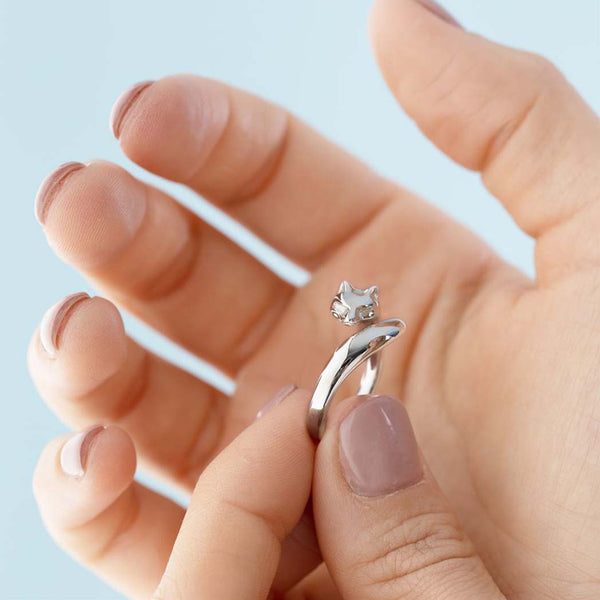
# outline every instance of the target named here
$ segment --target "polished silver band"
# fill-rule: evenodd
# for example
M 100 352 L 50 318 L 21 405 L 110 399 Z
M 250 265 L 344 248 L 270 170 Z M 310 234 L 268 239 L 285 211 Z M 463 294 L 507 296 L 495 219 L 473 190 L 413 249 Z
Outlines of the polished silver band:
M 396 338 L 403 333 L 406 327 L 405 323 L 399 319 L 389 319 L 368 326 L 351 336 L 339 347 L 335 351 L 319 377 L 311 399 L 307 415 L 307 427 L 311 437 L 320 440 L 325 430 L 327 414 L 333 396 L 340 385 L 355 369 L 366 362 L 365 369 L 361 378 L 358 395 L 372 394 L 381 369 L 381 357 L 378 353 Z

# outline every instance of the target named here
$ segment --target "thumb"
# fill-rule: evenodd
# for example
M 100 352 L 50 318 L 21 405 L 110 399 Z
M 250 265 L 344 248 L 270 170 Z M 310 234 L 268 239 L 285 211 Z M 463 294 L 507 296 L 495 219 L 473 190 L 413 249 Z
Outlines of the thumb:
M 387 396 L 355 397 L 339 405 L 333 413 L 317 452 L 313 499 L 316 524 L 323 556 L 342 596 L 347 600 L 380 600 L 384 598 L 410 600 L 499 600 L 504 598 L 477 555 L 420 455 L 416 440 L 405 408 L 398 400 Z

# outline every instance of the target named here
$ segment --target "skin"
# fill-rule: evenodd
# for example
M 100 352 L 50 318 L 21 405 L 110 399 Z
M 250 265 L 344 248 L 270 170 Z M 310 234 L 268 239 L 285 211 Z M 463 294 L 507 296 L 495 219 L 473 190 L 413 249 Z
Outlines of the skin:
M 247 524 L 255 506 L 245 507 L 232 536 L 267 544 L 270 560 L 260 580 L 246 562 L 214 564 L 214 569 L 227 568 L 233 588 L 211 597 L 265 597 L 275 576 L 274 589 L 291 597 L 353 598 L 349 579 L 356 556 L 343 557 L 325 509 L 349 491 L 345 488 L 328 489 L 320 474 L 336 468 L 335 441 L 320 444 L 314 472 L 315 519 L 326 564 L 294 587 L 321 559 L 302 544 L 285 547 L 279 562 L 279 544 L 292 529 L 309 497 L 314 448 L 301 431 L 302 409 L 277 407 L 291 432 L 289 447 L 276 436 L 262 446 L 255 428 L 266 427 L 262 419 L 244 431 L 269 396 L 289 381 L 310 390 L 330 352 L 349 333 L 328 315 L 327 306 L 340 281 L 380 286 L 384 317 L 400 316 L 409 324 L 404 339 L 388 349 L 380 388 L 405 402 L 425 458 L 449 502 L 442 512 L 456 515 L 490 575 L 480 570 L 480 597 L 457 591 L 451 598 L 511 598 L 578 599 L 598 597 L 600 585 L 600 416 L 597 330 L 600 326 L 598 260 L 600 121 L 552 65 L 540 57 L 500 46 L 449 24 L 412 0 L 377 0 L 370 25 L 375 52 L 384 77 L 400 105 L 439 148 L 458 163 L 481 173 L 483 182 L 525 232 L 536 238 L 534 281 L 500 260 L 481 240 L 409 192 L 388 181 L 326 141 L 278 107 L 217 82 L 191 76 L 166 77 L 146 88 L 120 124 L 119 140 L 126 156 L 151 172 L 190 186 L 313 274 L 302 289 L 293 289 L 229 240 L 161 192 L 107 162 L 95 162 L 70 174 L 48 206 L 44 229 L 51 247 L 120 305 L 236 379 L 236 392 L 230 399 L 127 339 L 116 307 L 99 297 L 76 303 L 62 329 L 56 358 L 46 355 L 36 332 L 29 351 L 30 371 L 45 401 L 72 427 L 112 422 L 129 432 L 143 466 L 190 492 L 201 477 L 193 498 L 209 498 L 217 470 L 211 459 L 236 466 L 235 447 L 251 454 L 301 452 L 297 470 L 281 483 L 258 470 L 254 476 L 266 492 L 255 501 L 284 499 L 289 510 L 275 520 L 282 528 L 261 538 L 260 524 Z M 55 458 L 64 440 L 55 441 L 44 452 L 36 476 L 35 491 L 48 528 L 62 546 L 131 597 L 148 597 L 168 571 L 157 597 L 186 598 L 208 583 L 194 558 L 217 542 L 211 538 L 197 549 L 190 540 L 199 525 L 188 515 L 168 565 L 183 510 L 132 481 L 134 456 L 119 430 L 109 428 L 91 452 L 84 487 L 61 474 Z M 381 520 L 408 510 L 402 493 L 391 504 L 381 505 Z M 357 528 L 355 515 L 341 512 L 348 518 L 337 526 L 343 539 Z M 74 507 L 65 523 L 60 509 L 67 497 Z M 215 487 L 241 492 L 234 477 Z M 421 486 L 425 498 L 441 498 L 440 490 Z M 365 574 L 363 599 L 376 596 Z M 393 585 L 382 597 L 402 597 Z M 101 474 L 107 460 L 113 464 L 110 476 Z M 406 576 L 389 573 L 400 587 Z

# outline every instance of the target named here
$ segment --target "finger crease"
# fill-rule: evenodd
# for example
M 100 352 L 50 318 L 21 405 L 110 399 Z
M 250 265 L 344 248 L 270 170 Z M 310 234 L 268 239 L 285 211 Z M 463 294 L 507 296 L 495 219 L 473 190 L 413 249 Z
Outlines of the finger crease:
M 153 276 L 135 291 L 137 297 L 142 300 L 150 302 L 155 301 L 162 301 L 176 294 L 185 287 L 193 272 L 198 260 L 201 234 L 200 227 L 193 224 L 190 219 L 190 229 L 188 238 L 182 247 L 164 267 L 151 275 Z
M 258 520 L 270 532 L 280 545 L 290 532 L 283 519 L 268 515 L 262 512 L 243 505 L 232 499 L 225 499 L 224 503 L 235 511 L 238 511 L 251 518 Z
M 228 210 L 236 209 L 241 205 L 250 203 L 265 193 L 270 187 L 280 171 L 289 146 L 290 134 L 290 117 L 288 113 L 285 113 L 285 120 L 280 134 L 271 151 L 267 155 L 262 163 L 250 177 L 239 187 L 237 191 L 231 194 L 229 198 L 222 199 Z
M 202 403 L 205 407 L 193 431 L 188 444 L 182 453 L 181 458 L 178 462 L 181 466 L 176 471 L 176 478 L 193 488 L 200 474 L 204 468 L 210 456 L 214 454 L 223 435 L 226 409 L 228 405 L 228 398 L 213 388 L 208 388 L 206 401 Z M 206 434 L 209 423 L 211 427 L 211 434 L 210 439 Z
M 500 155 L 517 132 L 527 122 L 539 103 L 543 93 L 539 90 L 530 101 L 526 105 L 522 111 L 515 116 L 511 118 L 498 128 L 496 132 L 491 138 L 486 149 L 483 153 L 479 168 L 485 179 L 485 173 L 488 172 L 498 156 Z
M 446 556 L 441 556 L 435 559 L 430 560 L 411 569 L 402 570 L 401 573 L 373 580 L 372 583 L 375 585 L 384 585 L 405 579 L 411 576 L 422 572 L 427 569 L 446 564 L 450 565 L 455 562 L 459 563 L 459 565 L 464 561 L 470 560 L 476 557 L 475 553 L 472 551 L 468 551 L 460 554 L 454 554 Z M 451 570 L 457 570 L 454 566 Z
M 132 529 L 141 514 L 142 503 L 137 491 L 137 487 L 135 483 L 128 488 L 109 506 L 89 521 L 69 530 L 70 534 L 76 535 L 84 529 L 94 528 L 98 525 L 98 529 L 107 534 L 99 545 L 92 550 L 85 553 L 84 560 L 87 564 L 99 563 L 108 557 L 119 541 L 125 537 Z M 106 524 L 102 523 L 114 510 L 122 513 L 107 533 Z
M 272 325 L 276 322 L 280 315 L 284 313 L 288 306 L 293 296 L 293 289 L 282 291 L 275 291 L 269 294 L 265 294 L 263 301 L 257 305 L 252 316 L 248 318 L 245 326 L 240 326 L 237 330 L 237 334 L 230 344 L 231 351 L 239 364 L 243 364 L 248 357 L 261 345 L 264 340 L 272 332 Z
M 114 408 L 108 417 L 114 422 L 121 422 L 127 418 L 141 403 L 143 399 L 147 394 L 150 382 L 153 358 L 150 353 L 144 350 L 140 365 L 133 371 L 130 382 L 124 388 L 116 403 Z

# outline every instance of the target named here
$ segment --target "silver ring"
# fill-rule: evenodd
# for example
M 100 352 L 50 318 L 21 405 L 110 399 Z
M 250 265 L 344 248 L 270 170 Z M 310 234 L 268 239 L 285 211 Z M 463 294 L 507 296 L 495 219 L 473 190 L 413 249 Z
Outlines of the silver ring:
M 378 353 L 403 333 L 406 327 L 405 323 L 399 319 L 390 319 L 375 323 L 378 316 L 379 303 L 378 290 L 375 285 L 365 289 L 354 288 L 350 283 L 344 280 L 333 300 L 330 308 L 332 315 L 346 326 L 361 327 L 360 331 L 351 336 L 337 348 L 323 370 L 318 380 L 311 399 L 307 415 L 307 426 L 309 434 L 315 439 L 321 439 L 325 430 L 328 409 L 334 394 L 345 379 L 357 368 L 366 362 L 366 366 L 361 378 L 358 395 L 372 394 L 381 371 L 381 357 Z

